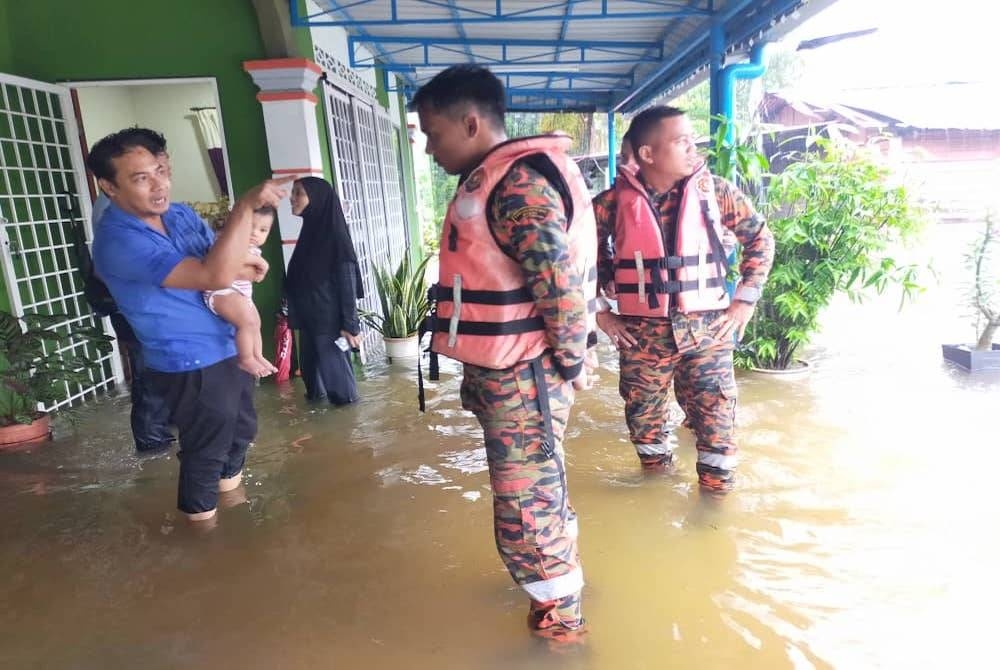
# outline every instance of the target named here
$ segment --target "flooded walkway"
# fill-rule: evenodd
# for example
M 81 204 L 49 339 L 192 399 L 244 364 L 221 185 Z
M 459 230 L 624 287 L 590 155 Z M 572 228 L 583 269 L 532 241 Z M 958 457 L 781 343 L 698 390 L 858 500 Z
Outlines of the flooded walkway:
M 0 668 L 675 668 L 722 669 L 959 667 L 992 657 L 992 616 L 974 614 L 1000 600 L 1000 509 L 992 483 L 1000 375 L 968 375 L 941 362 L 940 343 L 971 340 L 970 330 L 948 302 L 951 290 L 937 289 L 900 314 L 892 297 L 861 307 L 839 303 L 827 316 L 827 327 L 811 352 L 815 365 L 810 377 L 794 381 L 741 375 L 739 421 L 744 460 L 740 489 L 720 505 L 705 504 L 695 489 L 693 440 L 681 430 L 681 467 L 675 476 L 642 476 L 625 435 L 612 351 L 603 343 L 600 387 L 579 396 L 567 440 L 569 479 L 581 526 L 581 550 L 587 577 L 584 608 L 593 631 L 583 652 L 553 657 L 525 631 L 526 597 L 513 586 L 493 548 L 490 496 L 477 423 L 458 408 L 457 378 L 449 373 L 430 389 L 428 413 L 417 413 L 412 373 L 378 368 L 359 384 L 364 402 L 346 409 L 315 408 L 304 403 L 301 386 L 281 393 L 270 384 L 259 392 L 260 436 L 248 459 L 246 500 L 221 511 L 217 529 L 195 534 L 174 511 L 177 466 L 173 459 L 137 460 L 130 449 L 126 398 L 83 409 L 55 442 L 26 453 L 0 453 Z M 931 233 L 928 245 L 951 259 L 963 249 L 968 230 L 941 226 Z

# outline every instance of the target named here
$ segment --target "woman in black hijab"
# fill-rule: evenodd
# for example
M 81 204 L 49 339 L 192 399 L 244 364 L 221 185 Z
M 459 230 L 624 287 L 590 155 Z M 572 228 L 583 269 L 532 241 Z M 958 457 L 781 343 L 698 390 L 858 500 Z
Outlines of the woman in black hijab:
M 308 400 L 328 399 L 334 405 L 350 404 L 359 399 L 349 351 L 338 346 L 337 339 L 343 337 L 351 348 L 358 348 L 360 328 L 356 302 L 363 294 L 359 265 L 338 195 L 327 181 L 317 177 L 307 177 L 294 182 L 290 200 L 293 214 L 303 217 L 303 225 L 289 264 L 285 283 L 290 326 L 300 331 L 300 366 Z

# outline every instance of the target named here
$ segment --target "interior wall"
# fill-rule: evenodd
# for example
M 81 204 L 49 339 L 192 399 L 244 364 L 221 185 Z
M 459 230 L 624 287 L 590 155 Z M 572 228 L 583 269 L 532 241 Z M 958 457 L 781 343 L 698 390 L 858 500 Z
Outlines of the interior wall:
M 77 90 L 87 143 L 92 146 L 96 141 L 108 134 L 130 126 L 148 127 L 162 133 L 166 138 L 173 171 L 173 188 L 172 197 L 175 201 L 206 202 L 219 198 L 218 184 L 202 142 L 192 107 L 215 106 L 215 86 L 208 83 L 165 83 L 134 85 L 120 84 L 82 87 Z

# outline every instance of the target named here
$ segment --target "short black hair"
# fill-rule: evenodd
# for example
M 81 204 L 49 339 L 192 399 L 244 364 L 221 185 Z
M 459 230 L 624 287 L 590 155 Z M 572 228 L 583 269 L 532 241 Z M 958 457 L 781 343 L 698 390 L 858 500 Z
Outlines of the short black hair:
M 276 209 L 271 206 L 263 206 L 253 210 L 253 214 L 263 216 L 268 215 L 272 217 L 276 215 Z
M 166 140 L 163 135 L 151 129 L 136 127 L 130 127 L 106 136 L 97 142 L 91 147 L 87 160 L 87 166 L 98 179 L 104 179 L 114 182 L 115 170 L 112 160 L 135 148 L 145 148 L 155 156 L 166 152 Z
M 634 153 L 635 147 L 632 145 L 631 126 L 623 135 L 621 139 L 620 153 L 624 153 L 626 146 Z
M 660 121 L 664 119 L 685 115 L 685 111 L 676 107 L 662 105 L 647 108 L 634 117 L 626 134 L 630 141 L 633 151 L 637 154 L 640 147 L 648 144 Z
M 437 112 L 451 113 L 457 111 L 456 107 L 466 104 L 475 105 L 480 112 L 491 120 L 497 128 L 503 129 L 505 123 L 506 103 L 506 93 L 502 83 L 488 68 L 471 64 L 462 64 L 450 67 L 440 72 L 416 91 L 409 105 L 409 111 L 419 111 L 422 107 Z

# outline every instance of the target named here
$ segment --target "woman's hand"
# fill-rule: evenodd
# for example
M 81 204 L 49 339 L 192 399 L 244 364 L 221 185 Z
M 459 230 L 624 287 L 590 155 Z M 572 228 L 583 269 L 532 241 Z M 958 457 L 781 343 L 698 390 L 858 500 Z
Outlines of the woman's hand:
M 347 341 L 352 349 L 358 349 L 360 345 L 360 340 L 359 335 L 352 334 L 345 330 L 341 330 L 340 333 Z

